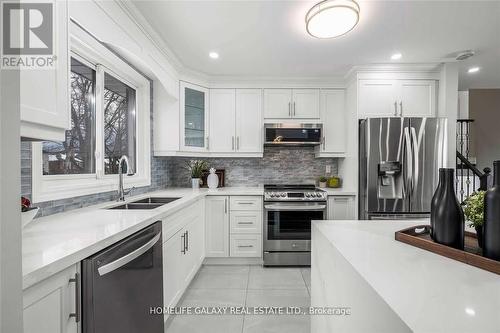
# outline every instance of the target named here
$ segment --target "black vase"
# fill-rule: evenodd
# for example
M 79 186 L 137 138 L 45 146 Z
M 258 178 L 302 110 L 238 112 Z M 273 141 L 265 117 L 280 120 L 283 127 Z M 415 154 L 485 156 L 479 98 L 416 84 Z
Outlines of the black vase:
M 500 161 L 494 161 L 494 172 L 493 187 L 486 192 L 484 202 L 484 216 L 483 253 L 485 257 L 496 260 L 500 260 Z
M 431 202 L 431 226 L 432 230 L 431 234 L 434 241 L 438 243 L 459 249 L 464 249 L 464 236 L 465 220 L 463 212 L 455 194 L 454 185 L 455 181 L 454 174 L 454 169 L 439 168 L 439 183 Z

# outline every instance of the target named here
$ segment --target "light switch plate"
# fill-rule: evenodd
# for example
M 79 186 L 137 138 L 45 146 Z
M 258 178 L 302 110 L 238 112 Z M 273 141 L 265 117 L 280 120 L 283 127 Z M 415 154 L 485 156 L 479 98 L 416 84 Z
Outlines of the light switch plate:
M 331 172 L 331 165 L 326 165 L 326 169 L 325 172 L 326 174 L 330 174 Z

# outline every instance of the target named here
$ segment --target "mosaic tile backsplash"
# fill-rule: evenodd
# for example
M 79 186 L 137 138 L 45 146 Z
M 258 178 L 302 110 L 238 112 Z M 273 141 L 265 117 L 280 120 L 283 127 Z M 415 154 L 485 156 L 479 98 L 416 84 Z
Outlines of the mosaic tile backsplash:
M 263 158 L 205 158 L 212 167 L 225 169 L 225 186 L 251 186 L 269 183 L 314 183 L 317 177 L 325 174 L 326 165 L 330 165 L 332 174 L 337 174 L 337 160 L 333 158 L 323 158 L 315 159 L 313 147 L 266 147 Z M 153 157 L 151 165 L 152 173 L 152 186 L 135 189 L 134 194 L 139 194 L 169 187 L 191 187 L 189 174 L 185 167 L 187 161 L 192 158 L 170 157 Z M 45 216 L 74 209 L 80 208 L 116 199 L 116 191 L 102 193 L 33 204 L 41 208 L 39 216 Z M 22 195 L 31 198 L 31 142 L 21 142 L 21 185 Z

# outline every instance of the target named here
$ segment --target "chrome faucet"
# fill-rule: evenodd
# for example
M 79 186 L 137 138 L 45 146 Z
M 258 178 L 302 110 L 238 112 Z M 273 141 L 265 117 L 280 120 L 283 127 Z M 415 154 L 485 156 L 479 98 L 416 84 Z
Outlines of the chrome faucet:
M 131 176 L 134 174 L 132 168 L 130 168 L 128 157 L 126 155 L 122 155 L 118 162 L 119 189 L 118 187 L 118 197 L 117 201 L 125 201 L 125 195 L 129 194 L 135 187 L 132 187 L 129 191 L 125 191 L 123 187 L 123 180 L 122 163 L 125 162 L 127 169 L 127 176 Z

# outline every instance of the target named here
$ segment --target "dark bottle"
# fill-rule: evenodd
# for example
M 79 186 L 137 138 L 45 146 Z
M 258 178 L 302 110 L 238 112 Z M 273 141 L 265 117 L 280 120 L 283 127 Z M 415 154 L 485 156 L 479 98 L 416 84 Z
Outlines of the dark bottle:
M 455 194 L 454 184 L 455 182 L 454 173 L 454 169 L 444 168 L 439 168 L 439 183 L 431 202 L 431 215 L 432 237 L 435 242 L 459 249 L 464 249 L 464 236 L 465 218 L 461 207 Z
M 493 187 L 489 189 L 486 193 L 484 201 L 484 219 L 483 252 L 484 256 L 496 260 L 500 260 L 500 161 L 494 161 L 494 166 Z

